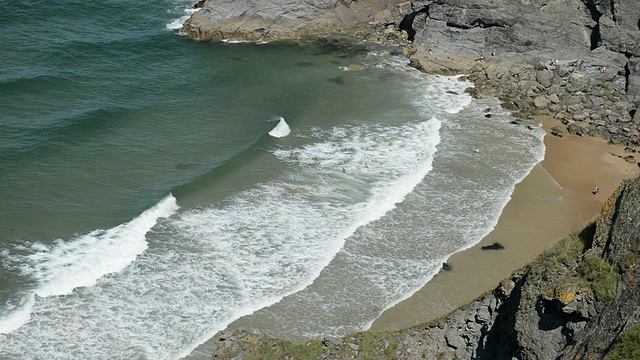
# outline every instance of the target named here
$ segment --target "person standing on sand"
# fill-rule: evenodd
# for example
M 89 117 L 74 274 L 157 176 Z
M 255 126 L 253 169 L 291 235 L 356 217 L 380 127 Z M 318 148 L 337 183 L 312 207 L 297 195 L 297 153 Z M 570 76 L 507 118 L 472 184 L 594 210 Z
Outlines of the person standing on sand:
M 592 193 L 595 195 L 597 195 L 599 192 L 599 188 L 597 185 Z

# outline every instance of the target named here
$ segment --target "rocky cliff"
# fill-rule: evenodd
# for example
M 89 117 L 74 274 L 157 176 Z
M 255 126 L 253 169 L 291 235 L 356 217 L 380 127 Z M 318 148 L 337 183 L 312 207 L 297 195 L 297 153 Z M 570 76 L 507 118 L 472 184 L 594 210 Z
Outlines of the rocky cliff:
M 265 338 L 242 331 L 218 334 L 216 340 L 217 348 L 214 359 L 251 359 L 274 358 L 305 359 L 420 359 L 630 359 L 640 355 L 638 332 L 640 326 L 640 178 L 623 182 L 617 190 L 606 202 L 596 223 L 577 234 L 567 237 L 532 263 L 501 283 L 495 290 L 439 320 L 396 332 L 363 333 L 350 335 L 342 339 L 320 339 L 303 344 L 293 344 L 285 341 Z

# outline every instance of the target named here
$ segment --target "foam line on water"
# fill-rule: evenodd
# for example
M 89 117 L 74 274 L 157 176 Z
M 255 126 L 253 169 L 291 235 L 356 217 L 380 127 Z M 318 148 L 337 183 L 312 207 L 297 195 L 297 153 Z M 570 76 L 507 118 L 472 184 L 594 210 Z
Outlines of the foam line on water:
M 180 30 L 186 21 L 196 12 L 200 10 L 199 8 L 193 8 L 192 3 L 189 3 L 190 6 L 185 8 L 185 4 L 179 4 L 172 10 L 167 11 L 175 15 L 179 13 L 184 14 L 179 17 L 174 19 L 165 25 L 167 30 Z
M 364 324 L 361 330 L 368 330 L 379 316 L 387 310 L 393 307 L 412 296 L 423 287 L 436 275 L 440 272 L 441 268 L 440 264 L 447 262 L 450 257 L 458 252 L 466 250 L 478 244 L 481 240 L 492 232 L 497 224 L 504 209 L 511 199 L 516 186 L 528 176 L 536 165 L 540 163 L 544 158 L 546 150 L 544 146 L 543 139 L 545 132 L 540 129 L 536 129 L 532 133 L 534 137 L 538 139 L 540 146 L 529 148 L 531 160 L 522 171 L 515 172 L 516 176 L 512 178 L 510 183 L 501 192 L 502 196 L 489 195 L 489 197 L 499 199 L 493 206 L 493 210 L 487 213 L 488 219 L 482 227 L 475 227 L 475 230 L 469 232 L 464 236 L 471 240 L 459 248 L 434 262 L 437 265 L 427 275 L 424 279 L 400 296 L 389 302 L 382 308 L 377 316 Z M 519 138 L 513 138 L 512 141 L 521 142 L 520 144 L 513 144 L 513 147 L 525 146 L 524 141 L 517 141 Z M 477 221 L 480 224 L 484 221 Z
M 365 203 L 354 204 L 343 209 L 336 209 L 329 205 L 320 213 L 312 212 L 306 216 L 300 215 L 309 209 L 300 208 L 287 199 L 287 192 L 306 192 L 328 200 L 344 196 L 335 194 L 335 188 L 329 186 L 328 191 L 319 191 L 309 186 L 283 185 L 286 191 L 278 191 L 268 196 L 280 199 L 279 209 L 287 213 L 273 219 L 298 219 L 298 226 L 293 226 L 289 221 L 286 230 L 300 237 L 297 247 L 303 245 L 294 259 L 284 260 L 289 264 L 281 268 L 286 269 L 295 264 L 316 264 L 305 271 L 306 276 L 292 281 L 293 286 L 290 290 L 260 301 L 250 306 L 238 308 L 229 319 L 208 332 L 182 351 L 179 356 L 186 356 L 199 345 L 210 338 L 217 332 L 225 328 L 234 320 L 279 302 L 284 298 L 296 293 L 310 286 L 343 247 L 346 240 L 360 227 L 381 218 L 403 200 L 430 170 L 436 147 L 440 140 L 438 133 L 441 123 L 433 117 L 430 121 L 416 125 L 416 131 L 408 131 L 404 135 L 410 141 L 399 144 L 380 144 L 375 131 L 370 135 L 363 135 L 371 130 L 336 128 L 332 130 L 332 141 L 322 142 L 294 151 L 301 167 L 307 171 L 317 166 L 316 160 L 325 164 L 324 172 L 333 165 L 333 171 L 338 171 L 338 164 L 346 165 L 352 172 L 355 166 L 360 168 L 359 176 L 372 175 L 377 178 Z M 319 228 L 336 235 L 329 236 L 330 243 L 311 244 L 311 240 L 317 236 Z M 420 150 L 422 155 L 417 163 L 407 164 L 414 157 L 415 153 L 403 151 L 403 147 L 413 147 Z M 274 155 L 284 161 L 290 161 L 291 154 L 286 149 L 274 150 Z M 271 273 L 271 277 L 286 278 L 288 273 L 273 274 L 283 270 L 263 268 L 263 273 Z M 376 170 L 364 167 L 365 158 L 381 167 Z M 334 211 L 338 217 L 320 220 L 328 211 Z M 276 257 L 267 262 L 271 264 L 284 261 Z M 250 216 L 251 221 L 261 223 L 258 216 Z M 369 154 L 359 154 L 357 149 L 366 149 Z M 393 135 L 400 139 L 403 134 L 399 130 Z M 232 253 L 239 254 L 240 249 L 230 249 Z M 311 170 L 311 176 L 317 177 L 317 171 Z M 255 258 L 245 264 L 255 264 Z M 396 169 L 392 169 L 391 163 L 398 165 Z M 345 193 L 352 193 L 348 189 L 342 188 Z M 379 151 L 388 146 L 389 151 Z M 343 141 L 350 137 L 353 141 Z M 354 178 L 349 178 L 351 182 L 356 182 Z M 307 173 L 304 181 L 308 183 Z M 405 172 L 396 170 L 401 167 Z M 359 134 L 355 137 L 352 131 Z M 274 226 L 280 227 L 278 222 Z
M 31 245 L 32 254 L 26 256 L 25 263 L 21 268 L 23 273 L 36 279 L 40 285 L 32 292 L 39 297 L 47 297 L 71 294 L 78 287 L 93 286 L 102 277 L 108 274 L 119 272 L 134 261 L 147 247 L 146 235 L 157 222 L 159 218 L 167 217 L 175 213 L 178 208 L 175 198 L 170 194 L 155 205 L 134 219 L 128 222 L 107 230 L 96 230 L 68 241 L 59 240 L 51 245 L 36 243 Z M 10 313 L 5 327 L 0 327 L 0 334 L 12 331 L 19 327 L 19 322 L 25 323 L 28 319 L 24 312 L 33 306 L 33 300 L 29 300 L 16 314 Z
M 483 115 L 487 108 L 496 108 L 500 103 L 491 99 L 482 99 L 467 106 L 456 113 L 446 110 L 465 102 L 458 99 L 467 95 L 449 96 L 448 90 L 459 92 L 467 84 L 445 81 L 436 85 L 430 84 L 416 93 L 428 93 L 438 105 L 416 101 L 415 106 L 427 113 L 435 110 L 444 125 L 439 133 L 442 138 L 431 170 L 398 207 L 385 213 L 384 217 L 361 226 L 336 256 L 336 261 L 325 268 L 313 285 L 283 300 L 282 304 L 261 311 L 252 317 L 258 323 L 275 321 L 284 323 L 281 329 L 267 328 L 271 335 L 302 340 L 329 334 L 340 336 L 367 328 L 385 310 L 410 296 L 423 286 L 441 269 L 442 263 L 452 254 L 474 245 L 494 228 L 515 187 L 544 158 L 543 132 L 539 129 L 530 130 L 525 127 L 512 125 L 508 112 L 493 109 L 494 116 L 488 121 Z M 290 157 L 292 162 L 301 162 L 307 167 L 314 167 L 314 161 L 321 161 L 321 169 L 330 168 L 328 181 L 335 181 L 335 174 L 352 154 L 339 148 L 326 147 L 318 154 L 295 153 L 293 157 L 284 150 L 278 154 L 283 158 Z M 483 150 L 478 154 L 471 151 L 478 146 Z M 360 170 L 347 167 L 347 174 Z M 322 138 L 322 130 L 313 136 Z M 336 129 L 334 133 L 338 134 L 345 129 Z M 357 310 L 351 309 L 357 303 Z
M 31 293 L 26 296 L 22 298 L 21 304 L 8 309 L 6 315 L 0 317 L 0 334 L 4 334 L 9 333 L 17 329 L 28 321 L 35 302 L 35 293 Z

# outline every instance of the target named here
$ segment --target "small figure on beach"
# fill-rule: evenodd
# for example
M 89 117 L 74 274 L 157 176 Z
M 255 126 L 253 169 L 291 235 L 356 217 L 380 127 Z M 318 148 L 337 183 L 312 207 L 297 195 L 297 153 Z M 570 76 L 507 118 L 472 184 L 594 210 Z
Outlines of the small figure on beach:
M 600 66 L 600 72 L 602 73 L 606 73 L 607 69 L 607 68 L 606 66 L 602 66 L 601 68 Z
M 368 163 L 365 163 L 365 168 L 368 169 L 369 169 L 369 167 Z
M 342 169 L 342 173 L 346 173 L 346 169 L 343 167 Z
M 294 157 L 295 153 L 296 152 L 292 151 L 291 150 L 290 157 Z
M 599 192 L 599 188 L 597 185 L 592 193 L 595 195 L 597 195 Z
M 317 169 L 320 169 L 321 167 L 321 163 L 319 162 L 317 162 Z

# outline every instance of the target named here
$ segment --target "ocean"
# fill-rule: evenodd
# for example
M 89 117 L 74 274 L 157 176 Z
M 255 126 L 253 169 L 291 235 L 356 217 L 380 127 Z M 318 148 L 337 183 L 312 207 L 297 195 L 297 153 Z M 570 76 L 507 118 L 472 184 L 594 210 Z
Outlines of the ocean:
M 180 35 L 178 29 L 191 11 L 192 1 L 162 0 L 143 4 L 127 0 L 96 2 L 72 1 L 0 1 L 0 214 L 0 359 L 180 359 L 233 322 L 271 335 L 299 340 L 366 329 L 383 311 L 411 295 L 432 278 L 450 255 L 476 244 L 492 230 L 515 187 L 544 156 L 543 131 L 510 124 L 513 119 L 494 99 L 473 100 L 463 90 L 474 85 L 454 77 L 426 75 L 410 67 L 399 50 L 339 37 L 290 43 L 198 42 Z

